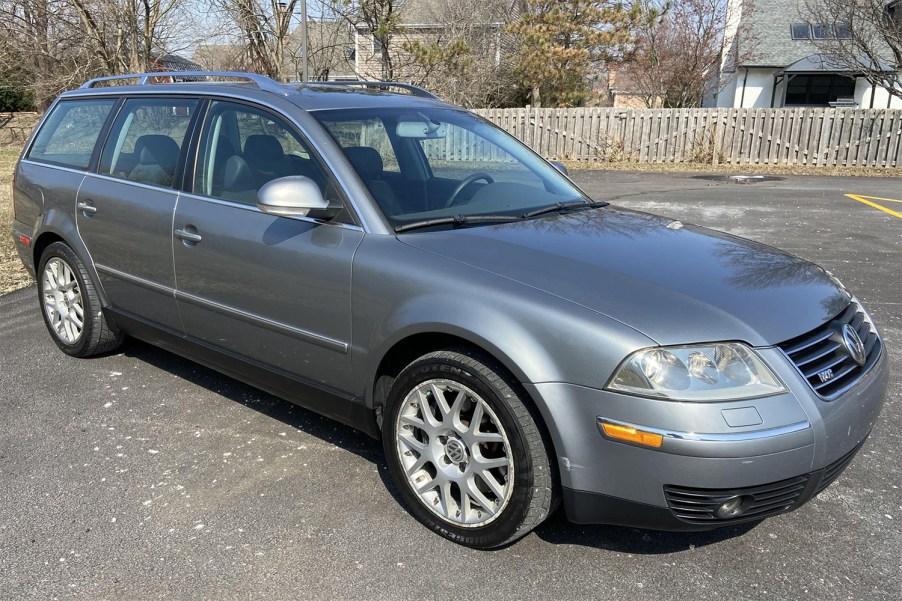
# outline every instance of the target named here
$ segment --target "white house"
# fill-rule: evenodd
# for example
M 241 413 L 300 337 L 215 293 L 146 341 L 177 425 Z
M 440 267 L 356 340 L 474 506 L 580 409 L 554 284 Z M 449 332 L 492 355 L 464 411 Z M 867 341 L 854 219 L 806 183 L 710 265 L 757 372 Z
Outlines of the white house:
M 728 26 L 721 66 L 721 78 L 728 81 L 716 96 L 715 106 L 720 107 L 769 108 L 774 107 L 815 107 L 902 108 L 902 99 L 877 86 L 872 86 L 865 78 L 832 60 L 824 50 L 824 40 L 843 39 L 851 36 L 851 25 L 841 24 L 835 26 L 811 24 L 804 18 L 805 0 L 729 0 Z

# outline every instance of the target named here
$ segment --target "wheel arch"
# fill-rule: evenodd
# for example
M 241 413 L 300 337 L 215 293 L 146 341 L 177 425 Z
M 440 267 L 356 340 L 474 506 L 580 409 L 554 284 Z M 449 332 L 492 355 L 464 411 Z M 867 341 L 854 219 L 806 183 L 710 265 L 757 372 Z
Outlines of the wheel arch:
M 103 307 L 109 307 L 109 302 L 88 251 L 77 235 L 73 236 L 55 227 L 49 226 L 45 223 L 37 237 L 32 240 L 31 249 L 36 278 L 40 277 L 39 273 L 41 257 L 48 247 L 55 242 L 61 242 L 67 245 L 77 255 L 84 265 L 93 281 L 95 289 Z
M 549 446 L 549 449 L 556 458 L 557 452 L 551 432 L 551 425 L 546 422 L 545 417 L 548 413 L 539 407 L 540 400 L 534 398 L 522 384 L 529 381 L 526 375 L 513 359 L 501 350 L 488 342 L 477 337 L 468 337 L 442 330 L 434 330 L 411 333 L 394 342 L 380 360 L 372 380 L 372 405 L 376 416 L 378 429 L 382 428 L 383 409 L 390 389 L 395 379 L 405 367 L 417 359 L 432 352 L 455 348 L 468 349 L 495 362 L 510 375 L 525 403 L 529 407 Z

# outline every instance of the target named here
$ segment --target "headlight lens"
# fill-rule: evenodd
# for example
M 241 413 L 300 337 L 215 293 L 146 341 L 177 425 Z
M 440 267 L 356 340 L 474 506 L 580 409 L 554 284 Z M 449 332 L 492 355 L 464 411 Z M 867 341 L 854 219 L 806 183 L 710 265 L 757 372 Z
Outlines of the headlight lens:
M 624 361 L 606 386 L 607 390 L 642 396 L 684 401 L 730 401 L 771 395 L 787 391 L 785 387 L 753 349 L 741 343 L 717 343 L 704 345 L 673 347 L 656 347 L 635 352 Z

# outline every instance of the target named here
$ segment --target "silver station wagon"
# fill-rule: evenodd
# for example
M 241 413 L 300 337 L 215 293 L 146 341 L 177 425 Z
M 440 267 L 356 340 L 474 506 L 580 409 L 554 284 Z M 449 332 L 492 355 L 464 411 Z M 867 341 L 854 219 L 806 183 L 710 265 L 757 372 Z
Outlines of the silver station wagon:
M 747 240 L 589 199 L 563 172 L 493 125 L 416 87 L 380 82 L 280 84 L 256 74 L 194 72 L 103 78 L 61 95 L 32 135 L 14 172 L 14 236 L 21 259 L 37 279 L 40 310 L 53 340 L 68 355 L 83 357 L 114 350 L 127 335 L 145 340 L 382 439 L 391 475 L 410 512 L 430 529 L 462 545 L 490 549 L 523 537 L 562 504 L 569 520 L 668 530 L 702 530 L 760 519 L 796 509 L 836 479 L 864 443 L 878 416 L 886 391 L 887 361 L 881 338 L 864 308 L 833 276 L 808 261 Z

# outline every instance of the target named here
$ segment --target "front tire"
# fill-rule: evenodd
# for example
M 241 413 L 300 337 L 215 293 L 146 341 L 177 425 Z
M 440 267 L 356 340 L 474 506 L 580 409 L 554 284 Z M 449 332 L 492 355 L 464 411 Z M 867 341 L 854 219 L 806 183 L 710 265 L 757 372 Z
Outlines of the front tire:
M 115 325 L 107 321 L 94 284 L 83 263 L 71 248 L 63 242 L 56 242 L 49 245 L 41 255 L 38 272 L 38 296 L 44 322 L 52 338 L 62 351 L 71 356 L 86 357 L 114 350 L 121 344 L 122 335 Z
M 453 349 L 427 354 L 404 369 L 392 385 L 387 401 L 383 429 L 383 443 L 389 469 L 402 497 L 413 515 L 430 529 L 457 543 L 474 548 L 489 549 L 510 543 L 525 535 L 542 522 L 554 508 L 557 494 L 548 445 L 517 383 L 495 361 L 466 349 Z

